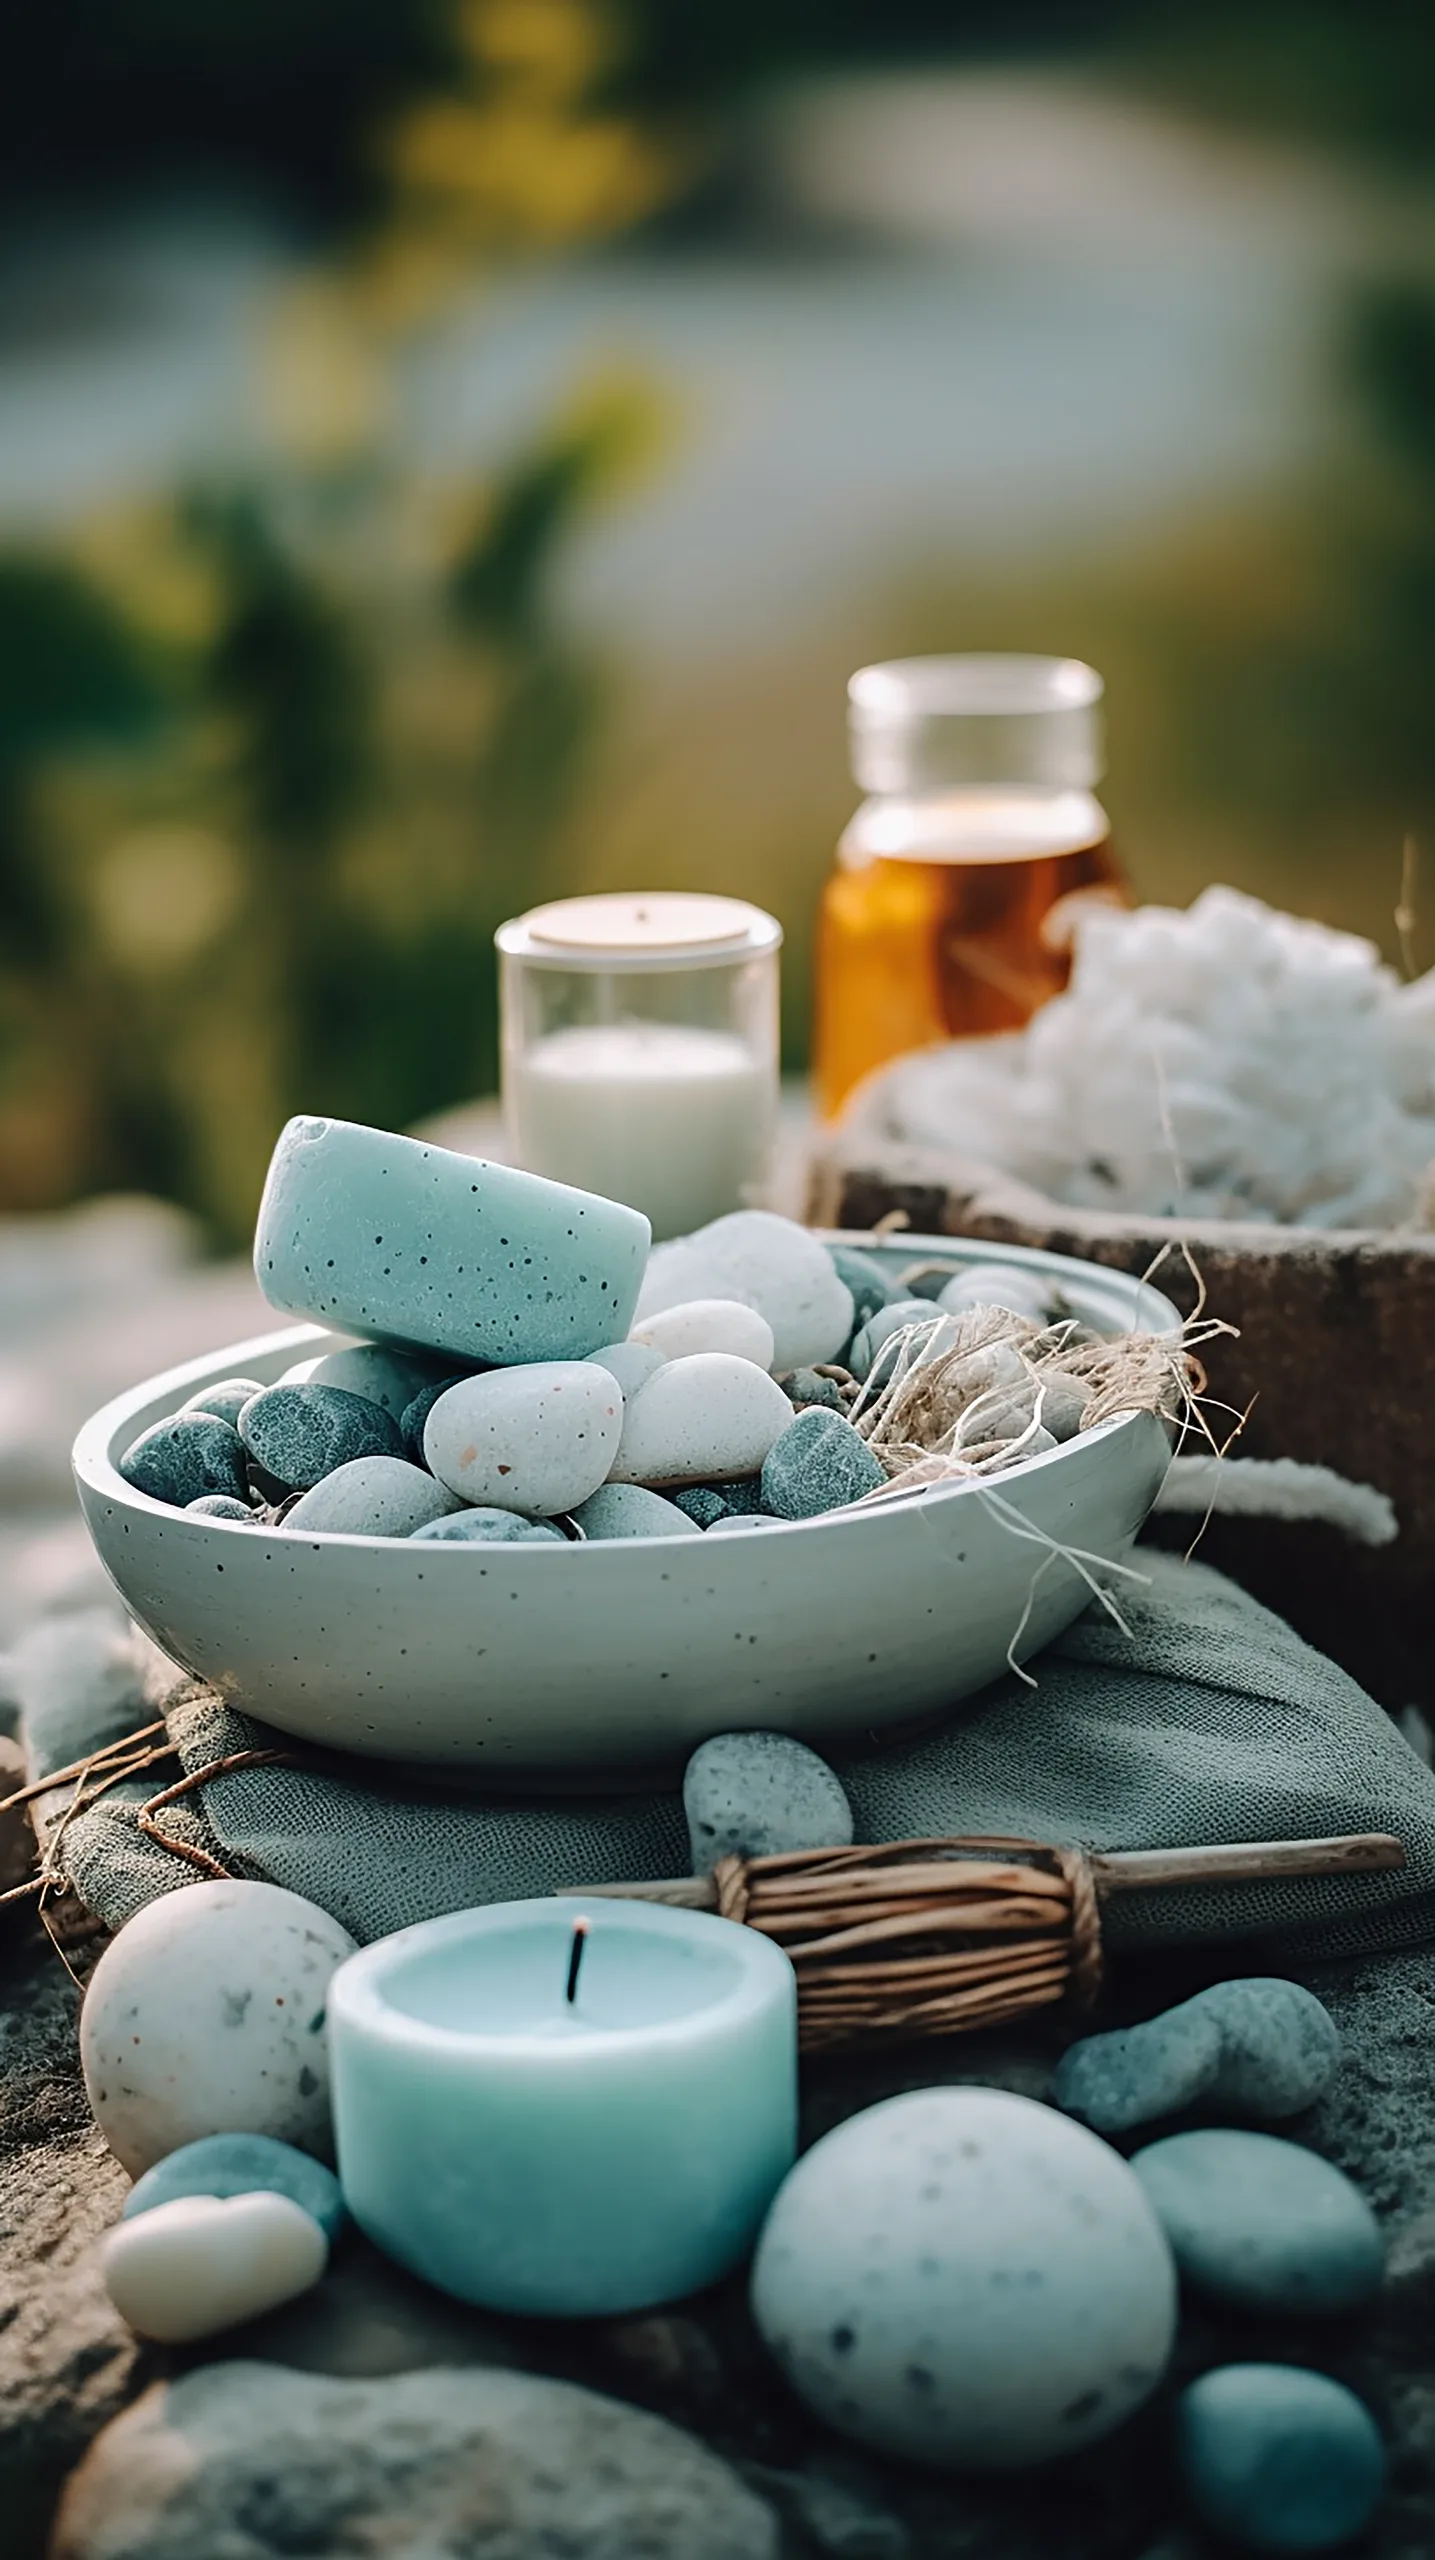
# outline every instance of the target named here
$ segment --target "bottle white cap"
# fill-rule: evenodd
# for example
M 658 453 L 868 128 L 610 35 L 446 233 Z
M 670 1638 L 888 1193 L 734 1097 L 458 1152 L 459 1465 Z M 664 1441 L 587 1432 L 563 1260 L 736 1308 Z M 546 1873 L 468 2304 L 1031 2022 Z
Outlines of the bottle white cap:
M 558 968 L 607 974 L 691 969 L 741 961 L 780 949 L 783 929 L 769 914 L 744 901 L 703 893 L 656 891 L 645 893 L 601 893 L 549 902 L 501 925 L 494 939 L 503 956 Z
M 1104 771 L 1101 707 L 1103 681 L 1093 668 L 1077 660 L 1020 654 L 966 654 L 887 661 L 859 669 L 848 682 L 849 738 L 853 778 L 868 793 L 913 795 L 973 784 L 1089 789 Z

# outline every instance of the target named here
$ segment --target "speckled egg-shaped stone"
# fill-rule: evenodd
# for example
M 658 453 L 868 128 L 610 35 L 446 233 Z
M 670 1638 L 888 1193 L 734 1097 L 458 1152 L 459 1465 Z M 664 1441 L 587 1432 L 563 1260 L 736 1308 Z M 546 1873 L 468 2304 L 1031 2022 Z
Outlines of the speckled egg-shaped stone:
M 434 1474 L 468 1505 L 492 1505 L 539 1518 L 570 1511 L 603 1483 L 617 1454 L 623 1429 L 624 1399 L 610 1372 L 595 1362 L 552 1362 L 490 1373 L 461 1382 L 436 1401 L 425 1426 L 425 1457 Z
M 1109 2433 L 1146 2400 L 1162 2379 L 1175 2333 L 1177 2288 L 1170 2250 L 1140 2186 L 1118 2155 L 1083 2127 L 1027 2099 L 987 2088 L 933 2088 L 894 2098 L 842 2123 L 798 2161 L 771 2208 L 756 2254 L 751 2291 L 757 2326 L 797 2393 L 824 2422 L 893 2458 L 960 2470 L 1008 2470 L 1054 2459 Z
M 637 1323 L 695 1299 L 737 1299 L 765 1316 L 775 1341 L 770 1365 L 781 1371 L 833 1360 L 850 1337 L 854 1303 L 828 1252 L 806 1228 L 768 1211 L 734 1211 L 684 1238 L 660 1244 L 651 1253 L 638 1302 Z
M 940 1289 L 936 1303 L 944 1310 L 962 1313 L 979 1306 L 996 1306 L 1045 1323 L 1051 1313 L 1053 1284 L 1047 1276 L 1020 1265 L 991 1262 L 974 1265 L 958 1273 Z
M 185 1505 L 186 1512 L 191 1515 L 251 1525 L 259 1525 L 261 1515 L 251 1504 L 230 1495 L 204 1495 Z
M 1199 2518 L 1226 2542 L 1255 2553 L 1299 2554 L 1335 2551 L 1360 2534 L 1378 2506 L 1385 2475 L 1384 2449 L 1371 2414 L 1351 2391 L 1322 2373 L 1282 2364 L 1254 2363 L 1221 2367 L 1204 2374 L 1181 2395 L 1176 2412 L 1177 2460 L 1185 2489 Z
M 402 1433 L 391 1415 L 369 1399 L 331 1385 L 276 1385 L 262 1391 L 242 1409 L 239 1434 L 252 1459 L 271 1480 L 292 1490 L 307 1490 L 341 1467 L 361 1458 L 402 1455 Z
M 134 2176 L 180 2145 L 220 2132 L 260 2132 L 323 2154 L 331 2147 L 326 2011 L 329 1978 L 355 1944 L 321 1908 L 284 1889 L 260 1882 L 216 1879 L 170 1891 L 136 1912 L 101 1956 L 86 1992 L 80 2023 L 81 2056 L 89 2102 L 110 2148 Z
M 118 1472 L 129 1484 L 156 1500 L 182 1508 L 204 1495 L 219 1494 L 243 1501 L 248 1491 L 244 1447 L 237 1431 L 229 1422 L 203 1412 L 176 1414 L 151 1426 L 132 1443 L 118 1462 Z
M 1330 2162 L 1301 2146 L 1269 2135 L 1242 2131 L 1200 2130 L 1171 2136 L 1137 2151 L 1130 2165 L 1160 2219 L 1183 2277 L 1207 2293 L 1250 2309 L 1286 2313 L 1332 2314 L 1353 2308 L 1378 2290 L 1383 2271 L 1383 2244 L 1373 2212 L 1359 2190 Z
M 615 1481 L 654 1485 L 696 1483 L 711 1477 L 757 1475 L 772 1444 L 794 1418 L 787 1398 L 771 1377 L 755 1364 L 726 1353 L 703 1353 L 667 1362 L 639 1391 L 625 1410 L 620 1445 L 611 1471 Z
M 396 1422 L 401 1422 L 405 1410 L 426 1387 L 446 1381 L 450 1373 L 438 1358 L 399 1350 L 392 1346 L 374 1343 L 353 1345 L 319 1356 L 309 1365 L 308 1383 L 337 1387 L 380 1405 Z
M 853 1301 L 853 1331 L 859 1327 L 880 1308 L 901 1298 L 905 1292 L 886 1273 L 875 1259 L 855 1249 L 829 1245 L 826 1249 L 839 1278 L 848 1288 Z
M 1120 2133 L 1193 2106 L 1258 2120 L 1279 2120 L 1315 2104 L 1340 2066 L 1340 2038 L 1333 2020 L 1320 2001 L 1301 1985 L 1278 1977 L 1251 1977 L 1219 1983 L 1138 2026 L 1084 2038 L 1069 2048 L 1058 2067 L 1054 2089 L 1055 2103 L 1104 2134 Z
M 378 1456 L 355 1459 L 337 1468 L 300 1497 L 281 1524 L 287 1529 L 310 1532 L 404 1538 L 460 1509 L 460 1501 L 427 1471 L 400 1457 Z
M 837 1775 L 820 1756 L 798 1741 L 776 1731 L 735 1731 L 710 1738 L 692 1754 L 684 1774 L 683 1795 L 694 1873 L 706 1873 L 724 1855 L 756 1856 L 849 1844 L 853 1838 L 853 1814 Z
M 412 1542 L 476 1546 L 519 1543 L 561 1545 L 570 1543 L 563 1532 L 545 1521 L 533 1520 L 519 1513 L 490 1506 L 463 1508 L 412 1532 Z
M 180 2198 L 196 2195 L 223 2198 L 254 2192 L 281 2194 L 311 2216 L 332 2243 L 344 2225 L 346 2212 L 340 2184 L 333 2171 L 311 2155 L 279 2140 L 256 2134 L 219 2134 L 186 2144 L 169 2153 L 139 2178 L 123 2206 L 123 2218 L 130 2220 Z
M 184 1413 L 203 1412 L 237 1427 L 239 1414 L 252 1396 L 261 1391 L 260 1382 L 241 1378 L 230 1378 L 195 1393 L 180 1410 Z
M 121 2317 L 140 2335 L 160 2343 L 179 2345 L 220 2333 L 297 2297 L 316 2283 L 328 2264 L 328 2241 L 317 2221 L 285 2194 L 257 2191 L 225 2198 L 195 2193 L 177 2198 L 109 2232 L 100 2260 L 106 2288 Z
M 763 1509 L 786 1520 L 806 1519 L 852 1503 L 888 1483 L 887 1471 L 850 1422 L 842 1415 L 811 1408 L 793 1418 L 768 1452 L 760 1475 Z
M 639 1485 L 605 1483 L 571 1514 L 586 1539 L 596 1541 L 641 1537 L 695 1536 L 697 1525 L 673 1503 Z
M 651 1239 L 647 1218 L 619 1203 L 431 1145 L 343 1121 L 300 1117 L 282 1131 L 271 1164 L 256 1228 L 255 1275 L 270 1304 L 322 1323 L 471 1361 L 505 1364 L 581 1359 L 600 1344 L 623 1339 L 631 1326 Z
M 774 1335 L 768 1320 L 754 1307 L 733 1299 L 712 1298 L 687 1301 L 638 1321 L 632 1338 L 657 1350 L 664 1359 L 675 1359 L 703 1352 L 728 1352 L 770 1371 L 774 1356 Z

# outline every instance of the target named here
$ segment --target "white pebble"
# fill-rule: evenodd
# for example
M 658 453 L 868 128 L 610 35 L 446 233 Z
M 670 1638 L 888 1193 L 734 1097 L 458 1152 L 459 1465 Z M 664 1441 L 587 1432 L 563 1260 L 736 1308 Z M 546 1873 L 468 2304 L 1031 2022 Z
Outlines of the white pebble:
M 182 2344 L 215 2334 L 254 2318 L 308 2291 L 326 2271 L 329 2244 L 320 2225 L 290 2198 L 271 2191 L 254 2191 L 227 2198 L 198 2195 L 178 2197 L 113 2228 L 103 2245 L 102 2272 L 111 2301 L 128 2325 L 143 2337 L 165 2344 Z
M 134 1914 L 102 1956 L 88 1985 L 80 2020 L 81 2056 L 89 2101 L 106 2142 L 133 2176 L 179 2146 L 219 2132 L 258 2132 L 324 2155 L 331 2142 L 326 2007 L 329 1977 L 355 1947 L 349 1935 L 318 1906 L 278 1886 L 242 1880 L 214 1880 L 167 1892 Z
M 960 2470 L 1018 2470 L 1072 2452 L 1117 2428 L 1160 2384 L 1175 2336 L 1177 2291 L 1172 2253 L 1137 2178 L 1115 2151 L 1045 2106 L 995 2089 L 947 2087 L 907 2093 L 850 2118 L 805 2154 L 778 2193 L 758 2244 L 751 2291 L 758 2328 L 797 2392 L 826 2423 L 891 2457 Z
M 737 1211 L 685 1237 L 656 1246 L 651 1252 L 634 1322 L 641 1329 L 649 1318 L 694 1300 L 712 1298 L 735 1299 L 758 1310 L 768 1320 L 775 1341 L 771 1365 L 780 1372 L 833 1360 L 849 1339 L 854 1319 L 853 1299 L 826 1250 L 811 1233 L 794 1222 L 766 1211 Z
M 631 1399 L 662 1364 L 664 1355 L 644 1340 L 631 1339 L 621 1343 L 605 1346 L 591 1355 L 591 1362 L 606 1369 L 619 1385 L 625 1399 Z
M 772 1327 L 756 1308 L 734 1299 L 694 1299 L 640 1320 L 634 1329 L 633 1340 L 651 1345 L 667 1360 L 704 1352 L 725 1352 L 750 1361 L 768 1371 L 773 1365 L 775 1346 Z
M 462 1507 L 458 1499 L 426 1471 L 402 1459 L 380 1456 L 347 1461 L 306 1492 L 283 1519 L 285 1529 L 404 1538 L 419 1528 Z
M 439 1398 L 429 1412 L 424 1433 L 424 1453 L 434 1474 L 469 1506 L 496 1506 L 541 1519 L 572 1510 L 603 1483 L 617 1453 L 623 1428 L 624 1400 L 618 1382 L 604 1365 L 585 1361 L 534 1363 L 462 1380 Z
M 792 1407 L 773 1379 L 753 1363 L 725 1353 L 703 1353 L 665 1363 L 627 1407 L 618 1454 L 611 1470 L 613 1481 L 651 1485 L 695 1483 L 711 1478 L 735 1478 L 758 1474 L 772 1444 L 792 1420 Z

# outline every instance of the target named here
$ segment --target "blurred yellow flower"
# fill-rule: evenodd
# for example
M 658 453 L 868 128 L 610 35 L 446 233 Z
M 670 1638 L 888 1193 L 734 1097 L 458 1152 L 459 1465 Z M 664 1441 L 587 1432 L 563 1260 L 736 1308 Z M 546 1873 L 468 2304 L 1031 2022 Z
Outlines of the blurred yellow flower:
M 335 273 L 311 273 L 267 298 L 260 324 L 255 367 L 255 401 L 260 431 L 290 460 L 320 467 L 340 463 L 374 446 L 390 418 L 390 386 L 381 356 L 365 326 L 361 303 Z

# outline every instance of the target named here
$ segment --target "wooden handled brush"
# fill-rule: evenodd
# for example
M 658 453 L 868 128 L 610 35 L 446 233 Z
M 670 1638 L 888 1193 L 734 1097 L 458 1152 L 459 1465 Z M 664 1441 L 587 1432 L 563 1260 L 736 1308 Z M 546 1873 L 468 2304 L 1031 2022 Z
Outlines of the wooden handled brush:
M 1297 1876 L 1362 1874 L 1402 1868 L 1405 1850 L 1396 1836 L 1376 1833 L 1299 1841 L 1098 1853 L 1013 1838 L 937 1838 L 720 1860 L 711 1874 L 663 1881 L 564 1889 L 585 1898 L 638 1898 L 716 1914 L 761 1930 L 782 1945 L 796 1968 L 802 2049 L 813 2052 L 859 2038 L 910 2038 L 966 2032 L 1064 2001 L 1078 2012 L 1092 2003 L 1101 1979 L 1101 1906 L 1115 1893 Z

